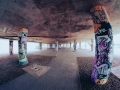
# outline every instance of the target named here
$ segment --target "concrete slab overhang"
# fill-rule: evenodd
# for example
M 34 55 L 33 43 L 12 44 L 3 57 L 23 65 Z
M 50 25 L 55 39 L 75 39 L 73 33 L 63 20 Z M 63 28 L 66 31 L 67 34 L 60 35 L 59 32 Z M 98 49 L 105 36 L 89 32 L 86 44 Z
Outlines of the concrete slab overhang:
M 19 31 L 20 28 L 23 27 L 27 28 L 29 30 L 28 37 L 28 41 L 40 42 L 51 43 L 58 41 L 62 43 L 69 42 L 73 41 L 75 38 L 78 42 L 79 41 L 89 40 L 94 38 L 94 34 L 92 18 L 91 19 L 90 11 L 91 7 L 98 4 L 105 6 L 106 9 L 111 21 L 111 25 L 113 26 L 113 33 L 116 34 L 120 32 L 120 18 L 120 1 L 118 0 L 71 0 L 23 0 L 25 1 L 19 0 L 0 0 L 0 36 L 4 38 L 10 38 L 17 39 L 17 38 Z

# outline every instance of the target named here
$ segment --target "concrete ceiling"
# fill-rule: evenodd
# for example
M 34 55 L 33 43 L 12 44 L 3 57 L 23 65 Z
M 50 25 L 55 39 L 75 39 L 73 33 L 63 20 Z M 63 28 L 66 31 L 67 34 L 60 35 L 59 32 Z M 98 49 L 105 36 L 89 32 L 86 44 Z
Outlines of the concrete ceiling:
M 29 32 L 28 35 L 28 40 L 31 41 L 49 43 L 55 43 L 53 42 L 58 41 L 61 43 L 73 42 L 74 39 L 78 40 L 76 41 L 81 41 L 93 39 L 94 38 L 94 34 L 93 23 L 89 12 L 91 7 L 95 5 L 101 4 L 101 5 L 105 6 L 106 9 L 110 18 L 112 26 L 113 26 L 113 33 L 115 34 L 120 32 L 120 0 L 0 0 L 0 37 L 3 38 L 10 38 L 17 39 L 17 36 L 21 27 L 27 28 Z

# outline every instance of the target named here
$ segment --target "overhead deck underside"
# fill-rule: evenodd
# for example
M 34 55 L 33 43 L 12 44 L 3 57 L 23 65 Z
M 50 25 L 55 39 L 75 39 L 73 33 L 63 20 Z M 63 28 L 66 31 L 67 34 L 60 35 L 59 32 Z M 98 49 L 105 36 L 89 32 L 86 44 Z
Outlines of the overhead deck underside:
M 1 38 L 6 38 L 17 39 L 18 33 L 19 33 L 19 29 L 23 27 L 29 29 L 28 38 L 29 36 L 28 41 L 42 42 L 47 43 L 53 43 L 56 41 L 63 43 L 73 42 L 74 38 L 75 39 L 78 41 L 83 41 L 87 40 L 94 39 L 93 21 L 92 20 L 90 13 L 90 10 L 92 6 L 100 4 L 101 5 L 105 6 L 105 7 L 110 18 L 113 29 L 113 33 L 115 34 L 119 33 L 120 23 L 120 1 L 118 0 L 23 0 L 25 1 L 17 0 L 0 0 L 0 34 Z

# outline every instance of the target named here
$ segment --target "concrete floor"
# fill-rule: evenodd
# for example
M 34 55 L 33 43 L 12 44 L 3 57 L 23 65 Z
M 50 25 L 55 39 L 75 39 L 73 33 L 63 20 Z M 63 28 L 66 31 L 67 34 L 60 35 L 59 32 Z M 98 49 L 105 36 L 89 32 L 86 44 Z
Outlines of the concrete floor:
M 38 78 L 28 73 L 24 74 L 5 84 L 0 86 L 0 90 L 79 90 L 80 88 L 80 82 L 79 78 L 77 62 L 76 57 L 73 51 L 69 49 L 64 49 L 66 48 L 62 49 L 61 49 L 57 52 L 52 49 L 50 53 L 50 50 L 48 49 L 49 50 L 45 50 L 42 52 L 33 53 L 36 54 L 49 55 L 56 56 L 52 61 L 52 62 L 47 65 L 52 68 L 50 69 L 52 70 L 50 70 L 45 74 L 42 76 Z
M 29 73 L 26 73 L 6 83 L 0 86 L 0 90 L 81 90 L 81 85 L 80 78 L 77 61 L 76 59 L 78 59 L 75 57 L 90 56 L 94 56 L 94 52 L 92 52 L 89 50 L 80 50 L 80 48 L 77 52 L 73 52 L 73 49 L 65 48 L 61 48 L 58 52 L 53 49 L 42 50 L 42 51 L 34 53 L 33 55 L 53 56 L 55 56 L 51 62 L 46 65 L 52 68 L 46 73 L 42 76 L 38 77 L 36 77 Z

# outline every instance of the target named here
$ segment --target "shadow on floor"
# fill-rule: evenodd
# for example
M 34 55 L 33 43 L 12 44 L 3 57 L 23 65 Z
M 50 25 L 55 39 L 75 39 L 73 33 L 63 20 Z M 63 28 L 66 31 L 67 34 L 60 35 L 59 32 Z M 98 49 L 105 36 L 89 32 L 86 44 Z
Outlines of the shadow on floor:
M 93 67 L 94 58 L 92 57 L 78 57 L 77 59 L 79 71 L 80 77 L 81 86 L 82 90 L 120 90 L 120 79 L 116 77 L 116 76 L 111 73 L 110 72 L 110 76 L 108 82 L 104 85 L 98 85 L 94 84 L 91 80 L 91 75 Z
M 8 56 L 10 55 L 6 56 L 0 57 L 0 85 L 1 85 L 7 82 L 20 76 L 21 75 L 25 74 L 26 73 L 22 68 L 35 63 L 39 65 L 43 65 L 44 66 L 50 63 L 54 57 L 50 56 L 45 56 L 35 55 L 31 55 L 33 54 L 28 55 L 29 64 L 24 66 L 19 65 L 18 57 L 17 53 L 16 55 L 14 55 Z

